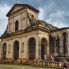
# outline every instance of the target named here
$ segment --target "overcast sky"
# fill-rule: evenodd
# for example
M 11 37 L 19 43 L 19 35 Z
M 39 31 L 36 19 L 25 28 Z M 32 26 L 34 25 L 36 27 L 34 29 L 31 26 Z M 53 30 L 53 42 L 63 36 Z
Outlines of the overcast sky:
M 13 5 L 17 3 L 23 3 L 21 4 L 25 3 L 29 4 L 38 9 L 39 9 L 40 13 L 39 11 L 39 19 L 45 20 L 46 22 L 52 24 L 53 25 L 61 28 L 62 27 L 69 27 L 69 0 L 0 0 L 0 35 L 2 35 L 5 30 L 7 26 L 8 21 L 6 15 Z

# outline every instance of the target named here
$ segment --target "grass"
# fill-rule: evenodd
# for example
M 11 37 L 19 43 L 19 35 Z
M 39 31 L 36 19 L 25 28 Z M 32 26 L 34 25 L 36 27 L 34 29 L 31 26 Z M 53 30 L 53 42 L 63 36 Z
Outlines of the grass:
M 5 64 L 0 64 L 0 69 L 60 69 L 58 68 L 47 68 L 39 67 L 35 67 L 28 65 L 15 65 L 17 64 L 13 65 Z

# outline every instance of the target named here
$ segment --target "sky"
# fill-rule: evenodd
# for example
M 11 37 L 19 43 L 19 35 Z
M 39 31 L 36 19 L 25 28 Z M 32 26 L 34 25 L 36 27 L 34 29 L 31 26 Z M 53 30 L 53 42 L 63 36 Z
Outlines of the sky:
M 69 0 L 0 0 L 0 36 L 3 34 L 6 29 L 8 22 L 8 17 L 7 19 L 6 15 L 12 7 L 14 4 L 18 3 L 25 4 L 29 4 L 34 7 L 38 9 L 40 11 L 38 17 L 38 18 L 47 22 L 48 23 L 60 28 L 65 27 L 69 27 Z

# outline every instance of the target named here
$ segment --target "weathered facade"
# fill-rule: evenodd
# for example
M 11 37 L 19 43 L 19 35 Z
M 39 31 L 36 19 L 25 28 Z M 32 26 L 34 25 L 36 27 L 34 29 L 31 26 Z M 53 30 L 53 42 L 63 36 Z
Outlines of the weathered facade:
M 49 24 L 43 21 L 38 19 L 38 15 L 39 11 L 31 6 L 27 4 L 15 4 L 10 11 L 9 11 L 7 15 L 8 19 L 8 24 L 7 28 L 5 32 L 1 37 L 0 48 L 0 59 L 3 61 L 7 60 L 8 61 L 17 61 L 15 62 L 19 61 L 23 62 L 31 60 L 37 61 L 36 60 L 44 59 L 44 55 L 47 55 L 47 57 L 54 56 L 64 56 L 69 57 L 69 42 L 68 44 L 69 38 L 68 40 L 69 36 L 69 28 L 60 28 L 60 29 Z

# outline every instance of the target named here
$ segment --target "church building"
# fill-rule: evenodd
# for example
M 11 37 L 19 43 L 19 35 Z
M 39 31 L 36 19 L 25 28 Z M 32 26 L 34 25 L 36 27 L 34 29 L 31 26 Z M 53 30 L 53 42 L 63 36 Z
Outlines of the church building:
M 0 44 L 0 61 L 9 62 L 9 61 L 12 62 L 12 61 L 17 63 L 18 61 L 22 62 L 26 62 L 31 60 L 32 61 L 38 61 L 41 60 L 39 59 L 44 60 L 44 55 L 48 56 L 46 57 L 55 56 L 60 56 L 69 57 L 69 41 L 68 43 L 69 39 L 69 29 L 68 27 L 62 28 L 58 28 L 49 24 L 46 22 L 42 20 L 38 19 L 39 10 L 35 8 L 30 5 L 26 4 L 15 4 L 7 14 L 6 16 L 8 17 L 8 24 L 6 30 L 2 36 L 0 38 L 1 39 Z

